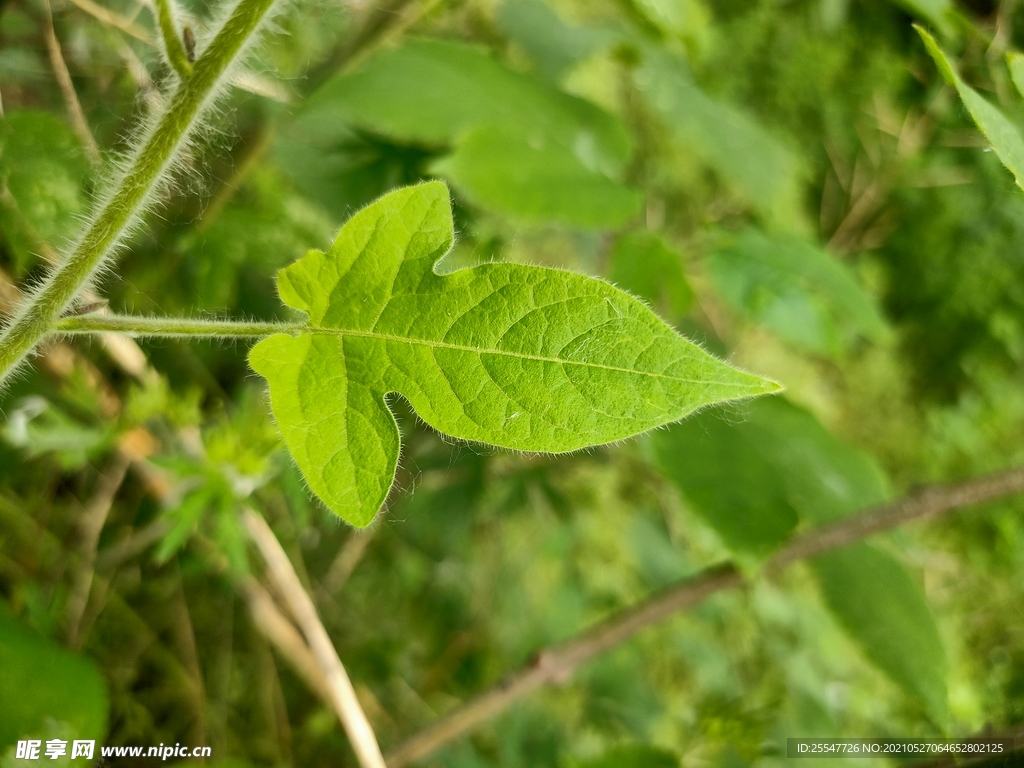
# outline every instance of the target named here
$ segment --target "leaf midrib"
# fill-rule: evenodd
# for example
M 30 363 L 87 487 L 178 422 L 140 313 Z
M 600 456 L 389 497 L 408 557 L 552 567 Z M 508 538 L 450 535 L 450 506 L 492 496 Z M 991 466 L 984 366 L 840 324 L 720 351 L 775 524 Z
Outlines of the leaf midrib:
M 317 335 L 347 336 L 397 342 L 412 345 L 419 345 L 435 349 L 444 349 L 469 352 L 480 355 L 490 354 L 519 359 L 592 368 L 693 384 L 711 384 L 745 390 L 750 390 L 751 386 L 718 380 L 682 378 L 665 374 L 588 362 L 563 359 L 533 354 L 513 352 L 497 349 L 488 349 L 410 337 L 406 337 L 372 331 L 359 331 L 347 329 L 316 326 L 305 326 L 301 332 Z

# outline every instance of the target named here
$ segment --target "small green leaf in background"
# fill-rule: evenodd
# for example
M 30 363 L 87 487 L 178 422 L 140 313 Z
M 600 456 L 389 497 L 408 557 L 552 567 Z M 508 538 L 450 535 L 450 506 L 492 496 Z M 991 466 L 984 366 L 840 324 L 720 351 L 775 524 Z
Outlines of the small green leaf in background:
M 675 333 L 640 302 L 602 281 L 569 272 L 512 264 L 489 264 L 440 276 L 433 268 L 453 243 L 453 224 L 447 187 L 435 181 L 395 191 L 358 213 L 345 225 L 328 254 L 314 251 L 280 272 L 278 286 L 283 301 L 308 315 L 308 332 L 293 336 L 278 334 L 259 342 L 250 353 L 250 365 L 270 382 L 272 408 L 287 445 L 314 492 L 340 516 L 357 526 L 367 526 L 379 509 L 393 481 L 399 450 L 399 433 L 385 399 L 393 391 L 405 396 L 423 420 L 445 434 L 513 449 L 559 453 L 618 440 L 679 419 L 703 405 L 778 391 L 775 383 L 733 369 Z
M 499 126 L 489 126 L 473 130 L 459 142 L 454 153 L 434 164 L 432 171 L 451 180 L 454 186 L 476 204 L 530 222 L 555 222 L 596 229 L 621 227 L 640 212 L 643 199 L 638 193 L 623 186 L 594 168 L 586 166 L 574 150 L 543 134 L 523 135 Z
M 190 493 L 178 504 L 164 512 L 164 519 L 171 523 L 171 527 L 162 539 L 154 555 L 155 562 L 163 564 L 182 548 L 191 536 L 210 507 L 218 503 L 222 489 L 213 484 L 204 486 Z
M 943 78 L 956 89 L 968 111 L 978 127 L 990 143 L 993 150 L 1007 169 L 1013 173 L 1019 187 L 1024 188 L 1024 142 L 1018 129 L 995 107 L 962 80 L 952 63 L 931 34 L 920 27 L 916 27 L 929 53 L 934 60 Z
M 886 323 L 871 297 L 862 289 L 849 269 L 823 250 L 794 236 L 768 236 L 751 228 L 737 235 L 728 237 L 706 260 L 708 271 L 722 299 L 733 309 L 754 322 L 763 325 L 795 345 L 816 353 L 837 356 L 859 335 L 876 341 L 886 333 Z
M 646 300 L 660 312 L 674 320 L 684 316 L 692 305 L 694 296 L 686 277 L 681 256 L 657 233 L 641 231 L 626 234 L 618 239 L 611 252 L 608 279 L 617 286 Z
M 618 746 L 609 750 L 597 758 L 573 763 L 573 768 L 679 768 L 679 758 L 671 752 L 657 747 L 640 744 Z
M 860 644 L 868 658 L 907 691 L 922 701 L 929 716 L 937 725 L 944 726 L 947 720 L 946 662 L 944 649 L 927 602 L 919 586 L 900 563 L 888 554 L 865 544 L 856 544 L 814 559 L 811 564 L 826 603 L 850 635 Z
M 684 63 L 663 52 L 646 50 L 637 74 L 637 86 L 676 139 L 701 157 L 740 197 L 744 198 L 766 219 L 791 229 L 800 228 L 800 189 L 804 171 L 796 155 L 783 143 L 769 132 L 751 115 L 739 108 L 708 96 L 694 82 Z
M 0 606 L 0 755 L 19 740 L 44 731 L 48 719 L 66 724 L 77 739 L 102 740 L 106 733 L 108 698 L 104 680 L 94 665 L 86 659 L 73 654 L 49 640 L 34 633 L 7 613 L 5 606 Z
M 47 242 L 58 245 L 78 229 L 77 217 L 85 211 L 85 197 L 82 184 L 89 174 L 89 167 L 76 137 L 66 122 L 51 113 L 26 109 L 9 111 L 0 122 L 0 181 L 5 182 L 17 210 L 0 198 L 0 223 L 6 240 L 15 248 L 19 269 L 26 269 L 34 263 L 39 251 L 37 244 L 26 227 Z
M 664 475 L 677 485 L 696 513 L 714 527 L 728 546 L 737 552 L 763 555 L 786 537 L 797 521 L 818 524 L 882 503 L 888 497 L 883 474 L 867 456 L 834 437 L 810 414 L 778 398 L 754 401 L 729 411 L 719 406 L 652 435 L 655 460 Z M 946 697 L 944 651 L 925 597 L 901 564 L 887 554 L 865 544 L 857 544 L 811 561 L 825 601 L 850 636 L 862 647 L 867 657 L 910 695 L 920 700 L 935 723 L 945 723 Z
M 112 445 L 115 429 L 109 424 L 97 425 L 84 423 L 70 415 L 58 405 L 40 396 L 30 396 L 16 403 L 7 415 L 7 422 L 0 429 L 0 437 L 8 443 L 22 449 L 30 456 L 53 455 L 61 466 L 68 469 L 79 469 Z

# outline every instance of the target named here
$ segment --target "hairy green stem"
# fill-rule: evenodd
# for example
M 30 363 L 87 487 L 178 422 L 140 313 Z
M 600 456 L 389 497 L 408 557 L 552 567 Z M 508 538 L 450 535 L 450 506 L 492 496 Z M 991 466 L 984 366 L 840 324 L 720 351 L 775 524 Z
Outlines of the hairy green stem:
M 276 0 L 240 0 L 188 76 L 181 81 L 168 106 L 131 160 L 127 171 L 118 181 L 112 194 L 89 224 L 84 234 L 64 261 L 27 300 L 25 305 L 0 336 L 0 384 L 39 342 L 53 330 L 59 318 L 91 278 L 123 240 L 170 169 L 177 153 L 197 125 L 203 112 L 212 102 L 223 79 Z
M 157 318 L 103 314 L 64 317 L 57 321 L 52 332 L 67 335 L 80 335 L 107 332 L 113 332 L 142 337 L 177 337 L 200 338 L 206 337 L 227 338 L 262 338 L 278 333 L 295 334 L 308 330 L 305 324 L 254 321 L 210 320 L 179 318 Z
M 184 79 L 191 73 L 192 66 L 180 36 L 174 23 L 173 13 L 171 5 L 172 0 L 156 0 L 157 19 L 167 58 L 170 64 L 179 76 Z

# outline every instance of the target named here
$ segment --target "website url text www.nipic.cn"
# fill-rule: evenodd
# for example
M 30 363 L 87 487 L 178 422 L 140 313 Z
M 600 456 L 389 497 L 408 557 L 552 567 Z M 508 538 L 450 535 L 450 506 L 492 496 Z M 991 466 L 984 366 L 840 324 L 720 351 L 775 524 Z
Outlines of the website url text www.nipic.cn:
M 53 739 L 47 741 L 37 740 L 22 740 L 17 743 L 16 759 L 29 760 L 50 759 L 55 760 L 70 754 L 70 759 L 95 759 L 95 740 L 75 740 L 69 743 L 67 740 Z M 154 758 L 164 760 L 171 758 L 211 757 L 211 748 L 207 746 L 191 747 L 179 744 L 165 745 L 161 743 L 159 746 L 100 746 L 100 756 L 105 758 L 136 757 Z

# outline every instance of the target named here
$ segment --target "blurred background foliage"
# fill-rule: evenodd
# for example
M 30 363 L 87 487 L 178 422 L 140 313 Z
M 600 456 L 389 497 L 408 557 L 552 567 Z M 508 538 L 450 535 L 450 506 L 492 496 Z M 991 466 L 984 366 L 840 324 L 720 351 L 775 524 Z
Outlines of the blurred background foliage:
M 273 273 L 311 248 L 324 248 L 351 212 L 391 188 L 436 175 L 451 184 L 460 238 L 446 268 L 500 259 L 552 265 L 605 276 L 649 302 L 681 331 L 742 366 L 785 383 L 785 397 L 709 412 L 639 440 L 562 458 L 525 456 L 443 441 L 398 402 L 406 450 L 389 509 L 367 533 L 354 533 L 313 502 L 284 452 L 242 344 L 143 343 L 148 366 L 99 341 L 52 344 L 0 398 L 0 752 L 27 735 L 82 734 L 109 744 L 205 743 L 231 765 L 355 765 L 332 711 L 309 692 L 254 627 L 237 584 L 253 563 L 237 519 L 251 505 L 270 521 L 313 596 L 385 750 L 530 660 L 533 654 L 707 565 L 733 558 L 755 581 L 648 630 L 423 762 L 449 767 L 780 766 L 787 736 L 920 736 L 1000 731 L 1024 721 L 1024 506 L 1019 498 L 876 538 L 763 579 L 758 564 L 794 532 L 902 495 L 922 482 L 953 481 L 1024 461 L 1024 198 L 929 59 L 911 22 L 928 25 L 957 58 L 964 79 L 1021 124 L 1024 111 L 1003 56 L 1024 46 L 1024 7 L 1008 0 L 294 0 L 231 93 L 173 189 L 99 288 L 118 312 L 279 318 Z M 138 0 L 0 0 L 0 299 L 8 308 L 73 234 L 103 184 L 89 160 L 92 140 L 108 160 L 124 149 L 134 121 L 166 96 L 149 3 Z M 202 36 L 216 9 L 185 1 L 178 15 Z M 74 94 L 54 74 L 66 64 Z M 54 62 L 50 22 L 65 64 Z

